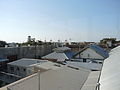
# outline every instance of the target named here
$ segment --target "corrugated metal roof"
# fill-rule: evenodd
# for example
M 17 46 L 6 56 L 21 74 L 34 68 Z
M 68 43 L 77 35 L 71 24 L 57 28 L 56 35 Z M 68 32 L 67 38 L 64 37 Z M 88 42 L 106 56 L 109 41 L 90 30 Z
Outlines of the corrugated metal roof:
M 65 54 L 69 59 L 73 59 L 72 58 L 75 53 L 74 53 L 71 51 L 67 52 L 65 52 Z
M 101 86 L 100 84 L 100 90 L 120 90 L 120 67 L 119 69 L 120 65 L 120 46 L 117 47 L 111 50 L 109 58 L 107 58 L 104 62 L 101 74 L 100 82 Z
M 57 59 L 57 61 L 65 61 L 65 59 L 70 59 L 64 54 L 66 53 L 60 53 L 55 52 L 51 53 L 47 55 L 42 57 L 42 58 L 47 59 Z
M 54 49 L 52 49 L 56 52 L 63 52 L 71 50 L 71 48 L 67 47 L 59 47 Z
M 95 45 L 90 45 L 89 47 L 92 49 L 105 58 L 107 58 L 109 56 L 108 52 L 104 50 L 104 49 L 99 46 Z

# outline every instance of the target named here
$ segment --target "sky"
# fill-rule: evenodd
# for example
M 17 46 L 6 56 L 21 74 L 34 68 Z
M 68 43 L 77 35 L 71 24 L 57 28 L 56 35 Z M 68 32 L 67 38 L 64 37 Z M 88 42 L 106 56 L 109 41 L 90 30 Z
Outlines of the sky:
M 58 41 L 59 38 L 62 42 L 63 41 L 71 39 L 71 41 L 95 41 L 97 42 L 103 38 L 108 38 L 112 37 L 116 38 L 120 41 L 120 0 L 0 0 L 0 40 L 3 40 L 9 42 L 23 42 L 27 41 L 27 36 L 31 36 L 34 38 L 44 41 L 45 39 L 49 42 L 51 38 L 54 41 Z

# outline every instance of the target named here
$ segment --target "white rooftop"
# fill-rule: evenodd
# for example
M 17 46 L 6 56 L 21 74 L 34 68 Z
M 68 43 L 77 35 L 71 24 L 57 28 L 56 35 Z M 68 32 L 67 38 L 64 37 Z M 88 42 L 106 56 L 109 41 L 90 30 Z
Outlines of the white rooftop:
M 111 50 L 109 57 L 110 58 L 107 58 L 104 62 L 101 74 L 100 82 L 101 86 L 100 84 L 100 90 L 120 90 L 120 67 L 119 69 L 120 65 L 120 46 L 117 47 Z
M 73 66 L 85 68 L 91 70 L 99 70 L 99 72 L 102 68 L 102 64 L 93 63 L 89 63 L 85 62 L 87 63 L 81 62 L 69 61 L 67 61 L 68 66 L 69 65 L 73 65 Z
M 51 53 L 47 55 L 42 57 L 42 58 L 47 59 L 56 59 L 58 61 L 66 61 L 64 60 L 69 58 L 64 54 L 66 53 L 60 53 L 54 52 L 52 53 Z
M 28 67 L 35 64 L 41 64 L 45 62 L 47 62 L 47 60 L 43 60 L 35 59 L 24 58 L 22 59 L 8 63 L 10 65 L 20 66 L 24 67 Z
M 78 70 L 67 67 L 62 67 L 62 68 L 55 70 L 50 70 L 40 74 L 40 89 L 43 90 L 80 90 L 80 87 L 81 89 L 88 76 L 90 72 L 89 70 L 82 69 Z M 13 90 L 38 90 L 38 76 L 37 74 L 33 76 L 28 79 L 24 80 L 20 82 L 15 83 L 7 87 Z
M 35 74 L 27 77 L 23 79 L 13 83 L 0 89 L 1 90 L 7 90 L 7 88 L 11 89 L 12 90 L 38 90 L 38 86 L 40 86 L 40 90 L 97 90 L 95 89 L 96 87 L 96 83 L 98 82 L 98 78 L 100 73 L 99 71 L 90 72 L 92 71 L 81 68 L 78 70 L 76 70 L 76 69 L 65 66 L 61 68 L 56 70 L 49 70 L 40 74 L 40 84 L 38 85 L 39 80 L 38 78 L 39 74 Z
M 50 70 L 50 69 L 54 70 L 59 69 L 64 66 L 53 62 L 48 61 L 48 62 L 42 64 L 38 64 L 33 67 L 36 67 L 40 69 L 42 68 L 43 69 Z

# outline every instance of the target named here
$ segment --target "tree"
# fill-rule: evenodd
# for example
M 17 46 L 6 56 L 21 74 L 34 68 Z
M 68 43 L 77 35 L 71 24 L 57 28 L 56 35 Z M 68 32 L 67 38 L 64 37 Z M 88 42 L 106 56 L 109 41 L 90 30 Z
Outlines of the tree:
M 108 41 L 111 41 L 112 44 L 116 43 L 116 38 L 102 38 L 104 39 L 100 40 L 100 43 L 105 44 L 107 44 Z
M 6 47 L 4 46 L 8 44 L 4 41 L 0 41 L 0 47 Z

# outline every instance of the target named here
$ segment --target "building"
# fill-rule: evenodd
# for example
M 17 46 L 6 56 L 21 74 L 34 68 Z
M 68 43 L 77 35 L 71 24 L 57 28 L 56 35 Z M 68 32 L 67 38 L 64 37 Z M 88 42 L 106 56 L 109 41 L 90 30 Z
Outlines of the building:
M 56 48 L 52 50 L 55 51 L 47 55 L 42 57 L 42 59 L 44 59 L 54 61 L 58 61 L 58 62 L 60 61 L 64 61 L 70 59 L 71 59 L 74 54 L 71 50 L 70 48 L 66 47 L 58 47 L 60 48 Z
M 101 72 L 100 83 L 100 90 L 120 90 L 120 67 L 119 69 L 120 63 L 120 46 L 117 47 L 111 50 L 109 57 L 104 61 L 103 67 Z
M 0 90 L 96 90 L 98 86 L 97 84 L 99 81 L 99 79 L 100 71 L 92 71 L 81 68 L 77 68 L 69 66 L 65 66 L 63 67 L 62 67 L 58 69 L 53 70 L 49 70 L 45 72 L 32 75 L 22 79 L 9 85 L 2 88 Z
M 24 58 L 22 59 L 8 63 L 7 65 L 8 71 L 8 73 L 14 74 L 22 77 L 25 77 L 34 73 L 34 65 L 39 64 L 41 64 L 47 62 L 47 60 L 43 60 L 33 59 Z
M 18 44 L 13 42 L 12 43 L 8 43 L 8 47 L 14 47 L 12 48 L 18 47 Z M 7 47 L 7 46 L 6 45 L 6 47 Z
M 102 60 L 102 61 L 108 57 L 109 56 L 107 51 L 106 51 L 100 47 L 96 45 L 88 45 L 88 46 L 84 48 L 74 55 L 73 58 L 78 59 L 83 59 L 83 62 L 87 62 L 85 61 L 90 60 L 100 61 Z
M 40 69 L 40 72 L 45 72 L 49 70 L 55 70 L 60 68 L 64 66 L 57 63 L 52 62 L 43 60 L 39 60 L 39 61 L 37 60 L 36 62 L 36 59 L 23 59 L 21 60 L 16 61 L 18 62 L 13 62 L 8 65 L 8 72 L 2 72 L 4 71 L 0 72 L 0 81 L 2 81 L 6 83 L 7 84 L 12 83 L 18 80 L 20 80 L 20 79 L 32 74 L 33 74 L 39 71 Z

